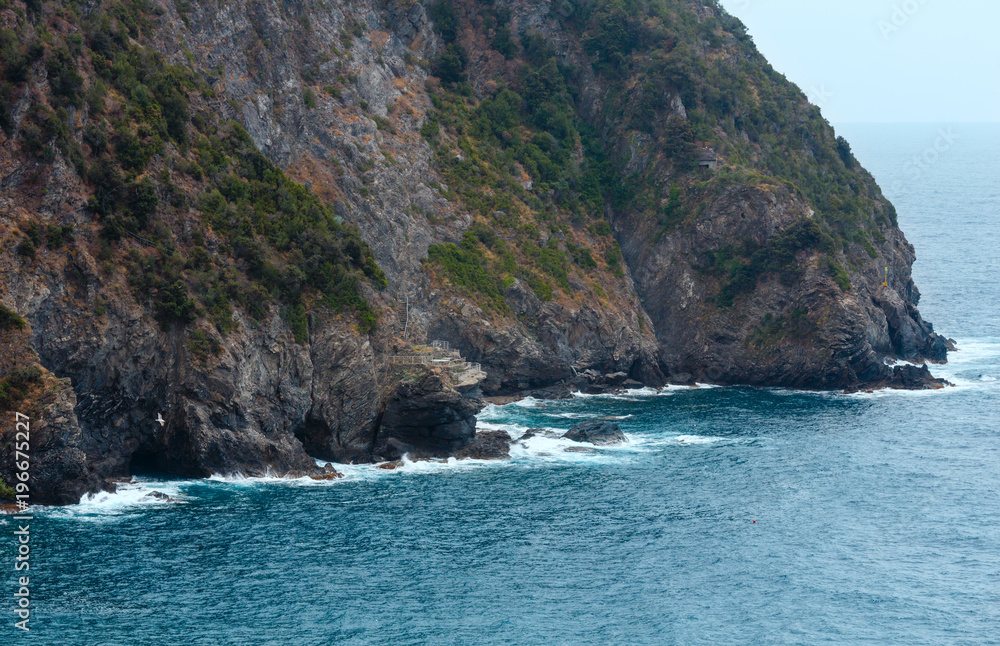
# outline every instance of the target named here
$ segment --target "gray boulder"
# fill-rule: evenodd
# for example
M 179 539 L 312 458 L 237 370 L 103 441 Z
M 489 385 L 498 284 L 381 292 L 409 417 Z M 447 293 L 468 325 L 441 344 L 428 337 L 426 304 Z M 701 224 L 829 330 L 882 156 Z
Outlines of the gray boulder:
M 605 421 L 589 421 L 576 424 L 561 437 L 578 442 L 586 442 L 597 445 L 608 445 L 626 443 L 627 439 L 617 424 Z

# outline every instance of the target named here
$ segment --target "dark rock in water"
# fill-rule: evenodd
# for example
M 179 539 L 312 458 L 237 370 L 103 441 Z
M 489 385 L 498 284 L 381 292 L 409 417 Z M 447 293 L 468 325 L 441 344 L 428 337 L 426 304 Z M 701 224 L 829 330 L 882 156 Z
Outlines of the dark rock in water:
M 605 421 L 589 421 L 577 424 L 564 434 L 564 438 L 579 442 L 586 442 L 598 445 L 606 445 L 624 443 L 628 440 L 617 424 Z
M 439 376 L 432 372 L 427 372 L 415 382 L 401 384 L 386 408 L 373 454 L 382 460 L 396 460 L 408 453 L 412 459 L 428 457 L 448 457 L 474 441 L 476 422 L 475 416 L 485 405 L 481 399 L 466 397 L 444 384 Z
M 622 383 L 622 387 L 629 389 L 639 389 L 644 387 L 644 383 L 631 379 L 627 379 Z
M 180 502 L 179 500 L 171 497 L 161 492 L 157 491 L 151 491 L 143 497 L 146 498 L 152 498 L 165 501 L 166 502 Z
M 530 390 L 527 394 L 537 399 L 550 400 L 557 400 L 572 398 L 572 392 L 586 386 L 586 380 L 579 380 L 577 384 L 572 380 L 565 383 L 555 385 L 544 388 Z
M 498 430 L 478 432 L 471 443 L 455 453 L 455 458 L 467 458 L 487 460 L 510 458 L 509 450 L 512 439 L 506 431 Z
M 947 363 L 947 352 L 954 348 L 949 346 L 947 339 L 937 334 L 931 334 L 926 338 L 920 353 L 930 361 L 937 363 Z
M 317 480 L 332 480 L 342 478 L 343 474 L 336 471 L 332 464 L 326 463 L 321 468 L 321 473 L 315 475 L 311 475 L 310 478 Z
M 319 481 L 326 481 L 338 479 L 343 477 L 343 474 L 334 471 L 334 472 L 321 475 L 316 475 L 310 476 L 311 479 Z
M 904 364 L 893 367 L 893 377 L 890 385 L 894 388 L 913 389 L 940 388 L 943 384 L 941 381 L 933 377 L 926 365 L 918 366 Z
M 877 384 L 878 387 L 905 390 L 917 390 L 940 389 L 953 384 L 944 380 L 935 377 L 931 374 L 928 365 L 920 365 L 902 364 L 888 367 L 890 377 Z M 860 392 L 872 393 L 875 389 L 851 387 L 843 390 L 845 394 Z
M 394 470 L 402 466 L 402 462 L 398 460 L 394 461 L 386 462 L 377 465 L 376 468 L 384 470 Z
M 525 441 L 534 437 L 547 434 L 547 432 L 545 429 L 537 428 L 529 428 L 519 439 L 519 441 Z

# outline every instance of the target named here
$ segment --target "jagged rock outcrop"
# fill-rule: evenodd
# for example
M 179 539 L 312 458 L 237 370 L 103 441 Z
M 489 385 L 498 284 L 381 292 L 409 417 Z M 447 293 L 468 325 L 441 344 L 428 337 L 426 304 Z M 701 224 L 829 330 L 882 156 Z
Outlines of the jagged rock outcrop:
M 478 431 L 471 443 L 455 452 L 455 457 L 461 459 L 465 458 L 485 460 L 505 459 L 510 457 L 509 451 L 512 439 L 506 431 L 498 430 Z
M 448 457 L 472 444 L 476 435 L 476 415 L 486 404 L 480 399 L 466 396 L 447 385 L 439 374 L 432 370 L 420 370 L 418 375 L 401 383 L 398 389 L 386 407 L 372 453 L 377 460 L 396 460 L 407 454 L 412 458 L 435 457 Z
M 878 248 L 878 258 L 867 263 L 866 271 L 851 272 L 849 290 L 845 291 L 827 271 L 822 254 L 814 250 L 797 251 L 793 263 L 801 275 L 790 281 L 778 273 L 759 279 L 753 290 L 726 308 L 719 308 L 714 299 L 720 288 L 720 277 L 704 270 L 712 253 L 739 238 L 763 246 L 780 233 L 811 217 L 809 207 L 786 191 L 744 187 L 727 191 L 706 207 L 705 214 L 694 226 L 663 237 L 659 243 L 651 243 L 653 225 L 626 212 L 617 218 L 623 252 L 635 268 L 644 304 L 659 332 L 664 363 L 675 380 L 829 389 L 860 385 L 912 387 L 918 383 L 887 364 L 885 358 L 946 360 L 944 342 L 920 316 L 915 306 L 919 296 L 909 274 L 914 251 L 896 228 Z M 889 263 L 893 286 L 882 286 L 882 262 Z M 927 374 L 927 384 L 937 383 Z
M 27 462 L 29 466 L 29 500 L 31 504 L 65 505 L 79 502 L 84 494 L 97 492 L 109 487 L 91 465 L 88 454 L 92 449 L 80 427 L 74 411 L 77 401 L 68 379 L 52 384 L 31 406 L 38 413 L 29 415 L 27 420 L 30 438 Z M 20 460 L 15 459 L 14 450 L 19 443 L 14 425 L 10 422 L 0 435 L 0 458 L 4 459 L 0 474 L 12 487 L 17 482 L 14 467 Z

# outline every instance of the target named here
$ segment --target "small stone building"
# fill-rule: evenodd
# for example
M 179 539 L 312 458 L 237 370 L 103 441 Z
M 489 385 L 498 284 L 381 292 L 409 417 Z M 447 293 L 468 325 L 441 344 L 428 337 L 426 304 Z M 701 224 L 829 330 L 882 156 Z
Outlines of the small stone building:
M 717 168 L 719 162 L 719 158 L 716 152 L 710 148 L 705 148 L 700 150 L 698 156 L 698 163 L 699 167 L 714 170 Z

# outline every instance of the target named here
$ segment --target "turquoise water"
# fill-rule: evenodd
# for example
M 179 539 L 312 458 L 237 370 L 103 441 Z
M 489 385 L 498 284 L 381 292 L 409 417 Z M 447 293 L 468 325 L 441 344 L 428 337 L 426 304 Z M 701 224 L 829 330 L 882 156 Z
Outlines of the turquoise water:
M 958 385 L 945 391 L 849 395 L 738 388 L 681 388 L 551 402 L 530 400 L 484 410 L 479 424 L 519 434 L 529 427 L 565 429 L 583 418 L 614 417 L 631 438 L 627 446 L 596 449 L 542 436 L 516 447 L 511 462 L 416 463 L 392 472 L 354 465 L 339 482 L 254 480 L 152 481 L 64 509 L 38 510 L 32 536 L 33 628 L 28 640 L 13 630 L 13 611 L 3 620 L 0 643 L 87 645 L 568 644 L 999 644 L 1000 636 L 1000 355 L 998 256 L 1000 128 L 973 126 L 913 182 L 905 162 L 933 142 L 934 127 L 853 127 L 841 129 L 898 206 L 901 224 L 919 252 L 915 275 L 924 295 L 921 311 L 962 346 L 949 365 L 933 369 Z M 13 523 L 1 519 L 0 563 L 13 563 Z M 182 501 L 162 502 L 142 497 L 155 488 Z M 13 571 L 3 581 L 13 600 Z

